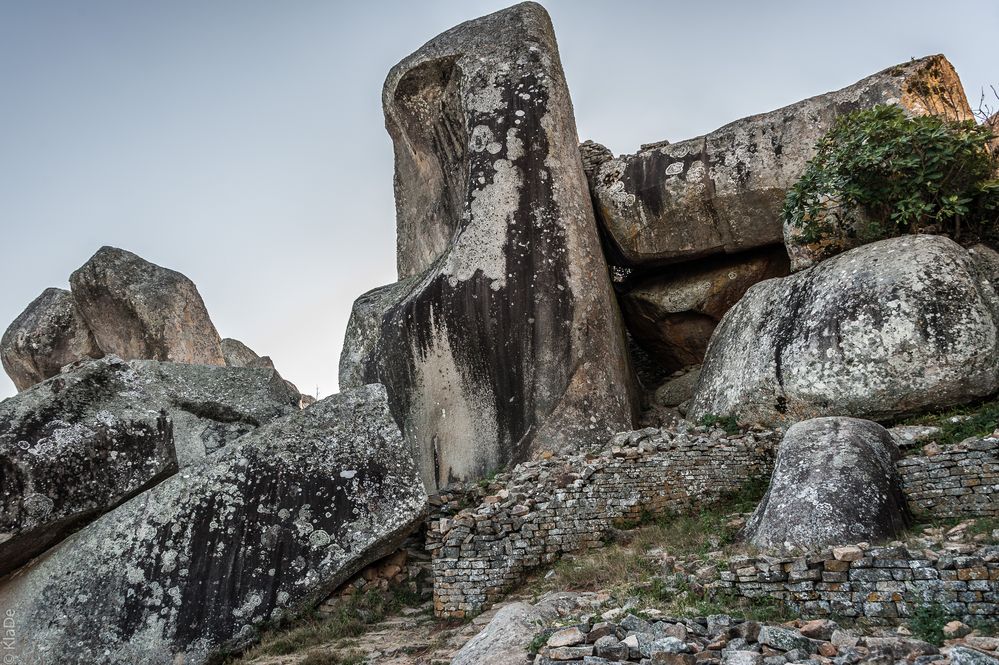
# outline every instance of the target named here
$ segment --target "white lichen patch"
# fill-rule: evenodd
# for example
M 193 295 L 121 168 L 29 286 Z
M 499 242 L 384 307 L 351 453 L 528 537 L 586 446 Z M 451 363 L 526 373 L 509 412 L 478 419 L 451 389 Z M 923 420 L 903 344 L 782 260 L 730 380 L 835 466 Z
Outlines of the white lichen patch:
M 468 219 L 447 256 L 441 272 L 459 281 L 469 280 L 478 272 L 491 281 L 491 288 L 498 290 L 506 285 L 506 243 L 508 228 L 518 208 L 522 183 L 521 171 L 508 160 L 500 159 L 493 163 L 493 182 L 471 192 L 472 199 L 467 212 Z

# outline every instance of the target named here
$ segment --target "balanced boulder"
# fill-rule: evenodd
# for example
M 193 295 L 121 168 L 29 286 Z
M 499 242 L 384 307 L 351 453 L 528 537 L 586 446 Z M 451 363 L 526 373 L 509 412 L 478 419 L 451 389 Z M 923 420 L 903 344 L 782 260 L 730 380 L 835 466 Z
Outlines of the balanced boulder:
M 641 265 L 679 262 L 717 253 L 732 253 L 783 242 L 783 227 L 780 213 L 786 192 L 802 176 L 807 162 L 815 153 L 815 144 L 831 127 L 837 115 L 879 104 L 898 104 L 915 114 L 937 113 L 963 119 L 972 117 L 961 83 L 951 64 L 940 54 L 891 67 L 839 91 L 817 96 L 771 112 L 741 119 L 704 136 L 671 144 L 649 146 L 638 153 L 603 162 L 597 171 L 593 193 L 598 215 L 624 265 Z
M 937 409 L 991 395 L 999 386 L 999 297 L 968 251 L 943 236 L 916 235 L 883 240 L 851 250 L 791 276 L 757 283 L 725 316 L 712 337 L 688 416 L 697 419 L 709 414 L 735 416 L 741 423 L 795 421 L 823 415 L 845 415 L 883 420 L 929 408 Z
M 87 325 L 82 318 L 70 292 L 64 289 L 48 288 L 28 306 L 7 329 L 0 341 L 0 359 L 6 372 L 10 377 L 18 390 L 22 390 L 59 373 L 62 367 L 82 359 L 99 358 L 103 355 Z
M 153 264 L 130 252 L 112 247 L 103 247 L 69 278 L 73 297 L 102 351 L 126 359 L 146 359 L 205 365 L 225 365 L 221 341 L 194 283 L 182 274 Z
M 875 422 L 843 417 L 824 417 L 797 423 L 788 429 L 778 449 L 775 467 L 769 489 L 745 527 L 745 536 L 751 544 L 770 550 L 814 549 L 829 545 L 882 541 L 894 537 L 908 526 L 911 520 L 901 487 L 901 480 L 895 465 L 900 454 L 889 432 Z
M 361 568 L 393 550 L 421 520 L 428 502 L 414 463 L 387 408 L 384 389 L 370 386 L 331 397 L 255 432 L 115 509 L 0 585 L 0 605 L 18 617 L 18 638 L 11 653 L 26 665 L 49 663 L 89 663 L 105 665 L 201 665 L 249 644 L 261 625 L 308 610 Z
M 3 480 L 0 484 L 0 575 L 9 572 L 75 530 L 148 487 L 267 422 L 293 412 L 298 395 L 292 395 L 272 370 L 238 369 L 139 361 L 125 362 L 112 355 L 82 364 L 0 403 L 0 468 Z
M 372 345 L 348 340 L 345 346 L 349 359 L 348 381 L 385 383 L 393 412 L 414 447 L 427 487 L 439 487 L 453 480 L 477 478 L 541 449 L 584 446 L 631 427 L 633 417 L 628 365 L 623 333 L 600 244 L 581 164 L 573 113 L 550 19 L 539 4 L 524 3 L 463 24 L 438 36 L 391 69 L 382 92 L 386 123 L 394 142 L 399 277 L 418 276 L 410 287 L 392 288 L 381 320 L 375 357 L 356 358 L 358 350 Z
M 711 261 L 692 267 L 687 266 L 645 279 L 620 296 L 625 323 L 635 340 L 669 372 L 697 364 L 702 361 L 713 330 L 726 311 L 739 300 L 750 286 L 764 279 L 786 276 L 789 272 L 787 254 L 780 247 Z

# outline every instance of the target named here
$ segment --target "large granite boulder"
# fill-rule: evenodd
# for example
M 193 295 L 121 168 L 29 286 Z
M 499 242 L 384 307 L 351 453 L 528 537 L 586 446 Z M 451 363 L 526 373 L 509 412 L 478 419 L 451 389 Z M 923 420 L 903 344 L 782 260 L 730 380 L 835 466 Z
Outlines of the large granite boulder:
M 911 519 L 901 487 L 901 480 L 895 465 L 901 454 L 888 431 L 874 422 L 844 417 L 824 417 L 797 423 L 788 429 L 778 449 L 775 467 L 769 489 L 745 527 L 744 535 L 751 544 L 768 550 L 815 549 L 828 545 L 883 541 L 894 537 L 907 527 Z
M 668 372 L 701 363 L 713 330 L 722 317 L 743 295 L 750 286 L 762 280 L 789 275 L 787 254 L 781 246 L 764 250 L 670 270 L 642 280 L 620 297 L 625 324 L 636 341 Z
M 221 341 L 194 283 L 182 274 L 153 264 L 130 252 L 112 247 L 103 247 L 70 277 L 71 293 L 103 353 L 116 355 L 124 359 L 145 359 L 207 365 L 225 365 Z
M 883 420 L 929 408 L 942 408 L 993 394 L 999 387 L 999 296 L 966 250 L 943 236 L 916 235 L 883 240 L 848 251 L 792 276 L 757 283 L 725 316 L 712 337 L 688 416 L 696 419 L 708 414 L 735 416 L 742 423 L 796 421 L 823 415 L 845 415 Z
M 418 275 L 411 288 L 392 289 L 394 299 L 381 319 L 376 358 L 361 359 L 363 381 L 385 383 L 393 412 L 413 446 L 427 487 L 481 476 L 543 448 L 581 447 L 631 427 L 633 418 L 625 344 L 581 166 L 572 108 L 550 20 L 541 5 L 526 3 L 462 24 L 435 38 L 391 69 L 382 92 L 386 121 L 395 149 L 399 273 L 402 278 Z
M 82 359 L 99 358 L 103 355 L 87 325 L 82 318 L 70 292 L 64 289 L 48 288 L 28 306 L 7 329 L 0 341 L 0 359 L 6 372 L 18 390 L 23 390 L 58 373 L 62 367 Z
M 112 355 L 82 364 L 0 403 L 0 575 L 5 574 L 74 531 L 139 492 L 263 424 L 293 412 L 297 396 L 290 393 L 273 370 L 239 369 L 139 361 L 125 362 Z
M 382 387 L 369 386 L 332 397 L 262 428 L 118 507 L 0 585 L 0 607 L 16 612 L 18 633 L 12 654 L 25 664 L 74 663 L 101 665 L 199 665 L 250 643 L 262 624 L 307 610 L 364 566 L 391 552 L 422 518 L 428 502 L 413 461 L 388 410 Z
M 783 242 L 783 227 L 780 213 L 787 190 L 801 177 L 807 162 L 815 153 L 815 145 L 840 114 L 880 104 L 898 104 L 915 114 L 944 113 L 956 118 L 973 117 L 958 76 L 947 59 L 938 54 L 892 67 L 839 91 L 817 96 L 774 111 L 741 119 L 704 136 L 670 144 L 650 146 L 634 155 L 627 155 L 602 163 L 597 172 L 594 193 L 598 216 L 625 265 L 667 264 L 719 253 L 732 253 Z

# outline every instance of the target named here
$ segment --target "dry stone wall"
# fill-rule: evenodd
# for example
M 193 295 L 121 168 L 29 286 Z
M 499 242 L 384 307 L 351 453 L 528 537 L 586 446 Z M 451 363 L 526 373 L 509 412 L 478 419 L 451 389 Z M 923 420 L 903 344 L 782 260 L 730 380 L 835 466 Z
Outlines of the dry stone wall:
M 730 436 L 719 430 L 650 428 L 614 436 L 605 450 L 528 462 L 493 479 L 491 495 L 457 491 L 436 497 L 438 512 L 427 533 L 427 546 L 432 554 L 435 612 L 439 616 L 460 618 L 488 607 L 533 568 L 556 561 L 562 554 L 598 547 L 615 523 L 705 506 L 753 480 L 770 476 L 779 435 L 767 430 Z M 820 615 L 835 613 L 886 621 L 905 615 L 911 603 L 926 596 L 951 605 L 954 615 L 992 617 L 996 612 L 997 554 L 988 552 L 978 557 L 932 559 L 878 549 L 855 563 L 834 560 L 827 569 L 824 558 L 748 561 L 738 572 L 723 573 L 719 587 L 744 596 L 773 594 L 800 605 L 803 612 Z M 930 445 L 902 459 L 898 465 L 907 499 L 916 514 L 935 518 L 999 516 L 999 439 L 989 438 L 945 448 Z
M 991 622 L 999 618 L 999 546 L 987 546 L 959 555 L 950 552 L 902 547 L 872 547 L 844 546 L 815 555 L 781 559 L 772 557 L 744 558 L 730 562 L 730 570 L 720 572 L 718 581 L 711 584 L 713 588 L 738 597 L 777 599 L 798 609 L 804 616 L 815 617 L 831 616 L 853 618 L 869 624 L 889 624 L 910 616 L 916 607 L 933 603 L 943 604 L 948 614 L 967 622 Z
M 904 457 L 898 464 L 908 502 L 914 512 L 941 518 L 954 517 L 999 517 L 999 440 L 990 437 L 985 439 L 968 441 L 950 447 L 927 446 L 918 454 Z
M 640 519 L 643 513 L 658 514 L 683 511 L 712 501 L 736 490 L 750 480 L 770 475 L 776 438 L 772 431 L 726 436 L 720 431 L 670 431 L 652 428 L 614 436 L 607 451 L 524 463 L 496 481 L 505 486 L 477 507 L 432 521 L 427 544 L 433 555 L 435 610 L 439 616 L 458 617 L 481 610 L 518 582 L 531 569 L 557 560 L 562 554 L 601 546 L 603 538 L 617 521 Z

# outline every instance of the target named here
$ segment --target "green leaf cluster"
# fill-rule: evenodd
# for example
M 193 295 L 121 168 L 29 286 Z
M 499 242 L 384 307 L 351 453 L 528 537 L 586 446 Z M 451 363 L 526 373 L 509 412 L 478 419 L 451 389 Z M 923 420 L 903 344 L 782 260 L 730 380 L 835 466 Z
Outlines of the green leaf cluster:
M 956 121 L 933 115 L 910 117 L 899 106 L 881 105 L 839 116 L 831 130 L 817 143 L 817 153 L 798 182 L 788 191 L 783 208 L 784 222 L 800 229 L 803 241 L 811 243 L 844 231 L 835 222 L 860 211 L 863 225 L 849 230 L 853 235 L 869 240 L 909 233 L 938 233 L 959 241 L 995 243 L 999 236 L 999 156 L 990 151 L 991 129 L 971 121 Z

